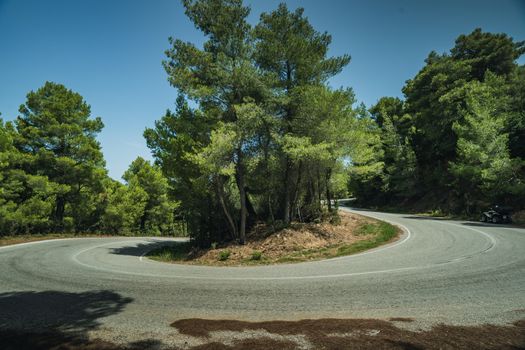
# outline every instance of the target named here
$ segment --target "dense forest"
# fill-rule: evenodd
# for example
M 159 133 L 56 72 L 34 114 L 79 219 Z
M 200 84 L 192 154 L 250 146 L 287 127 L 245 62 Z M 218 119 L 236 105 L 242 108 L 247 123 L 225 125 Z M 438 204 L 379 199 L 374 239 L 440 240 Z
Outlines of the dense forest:
M 29 93 L 14 122 L 0 122 L 0 234 L 63 232 L 102 232 L 112 234 L 174 234 L 186 229 L 197 244 L 204 246 L 217 241 L 236 240 L 243 243 L 249 230 L 259 222 L 282 228 L 294 221 L 311 222 L 327 220 L 337 223 L 337 206 L 331 200 L 351 196 L 362 206 L 409 208 L 470 215 L 493 202 L 525 208 L 525 67 L 516 63 L 525 50 L 525 44 L 502 34 L 485 33 L 479 29 L 458 38 L 449 53 L 430 52 L 421 71 L 403 87 L 404 99 L 385 97 L 369 108 L 357 102 L 351 88 L 332 88 L 329 81 L 350 63 L 350 56 L 329 57 L 331 35 L 315 30 L 300 9 L 291 12 L 283 3 L 271 13 L 263 13 L 255 26 L 246 21 L 250 11 L 240 0 L 183 0 L 187 16 L 207 39 L 202 47 L 172 37 L 163 63 L 169 81 L 178 95 L 174 111 L 170 110 L 143 133 L 155 160 L 154 164 L 137 157 L 123 176 L 124 184 L 108 177 L 97 135 L 104 127 L 101 118 L 92 118 L 89 105 L 79 94 L 51 81 Z
M 525 66 L 520 66 L 515 62 L 525 51 L 525 42 L 515 42 L 505 34 L 484 33 L 480 28 L 467 35 L 460 35 L 449 53 L 438 54 L 432 51 L 425 61 L 425 65 L 414 78 L 408 80 L 403 88 L 404 99 L 384 97 L 368 110 L 375 123 L 381 142 L 372 146 L 377 149 L 375 161 L 382 164 L 371 171 L 360 172 L 358 166 L 351 171 L 350 184 L 351 192 L 364 204 L 368 205 L 416 208 L 423 210 L 436 210 L 446 213 L 473 215 L 477 216 L 481 209 L 496 203 L 520 209 L 525 207 Z
M 20 114 L 14 122 L 0 123 L 0 234 L 13 234 L 61 232 L 102 232 L 112 234 L 137 233 L 170 234 L 181 229 L 174 216 L 178 204 L 169 198 L 169 184 L 159 168 L 139 157 L 130 166 L 124 175 L 125 185 L 108 177 L 100 146 L 95 137 L 104 126 L 100 118 L 90 118 L 90 107 L 80 95 L 59 84 L 47 82 L 43 87 L 27 95 L 27 101 L 19 108 Z

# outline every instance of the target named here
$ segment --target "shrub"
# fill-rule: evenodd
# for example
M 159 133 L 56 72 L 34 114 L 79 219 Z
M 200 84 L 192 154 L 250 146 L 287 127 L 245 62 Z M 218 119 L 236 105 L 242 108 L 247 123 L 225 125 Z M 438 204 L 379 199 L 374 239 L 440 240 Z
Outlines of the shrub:
M 258 251 L 253 251 L 251 256 L 251 260 L 257 261 L 261 260 L 262 256 L 262 252 Z
M 333 225 L 340 225 L 341 223 L 341 218 L 337 211 L 334 211 L 331 216 L 330 215 L 329 222 Z
M 229 258 L 230 254 L 230 251 L 228 250 L 223 250 L 219 252 L 218 259 L 220 261 L 225 261 Z

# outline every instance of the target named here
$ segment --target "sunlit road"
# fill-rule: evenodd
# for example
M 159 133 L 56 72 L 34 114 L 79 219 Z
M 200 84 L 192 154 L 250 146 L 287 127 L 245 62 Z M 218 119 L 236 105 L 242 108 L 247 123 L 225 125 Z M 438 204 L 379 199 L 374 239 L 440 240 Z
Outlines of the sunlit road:
M 400 225 L 406 231 L 398 241 L 362 254 L 318 262 L 256 267 L 205 267 L 157 263 L 143 257 L 146 252 L 171 241 L 151 238 L 113 238 L 57 240 L 0 248 L 0 329 L 38 329 L 52 327 L 65 330 L 76 329 L 106 338 L 132 339 L 163 337 L 174 332 L 169 323 L 182 318 L 230 318 L 250 320 L 316 318 L 324 317 L 369 318 L 409 317 L 426 324 L 442 322 L 452 324 L 502 323 L 525 318 L 525 229 L 470 222 L 436 220 L 408 215 L 356 211 L 362 214 L 380 218 Z

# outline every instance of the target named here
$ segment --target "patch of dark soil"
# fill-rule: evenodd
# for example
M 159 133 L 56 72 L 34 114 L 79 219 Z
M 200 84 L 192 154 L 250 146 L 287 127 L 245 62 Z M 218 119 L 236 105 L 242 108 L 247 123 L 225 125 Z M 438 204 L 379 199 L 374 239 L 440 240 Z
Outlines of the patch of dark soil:
M 216 342 L 200 345 L 202 346 L 192 347 L 191 350 L 266 350 L 271 349 L 288 350 L 292 350 L 297 349 L 297 344 L 293 342 L 281 341 L 265 338 L 255 338 L 253 339 L 249 339 L 237 342 L 230 346 L 220 343 Z
M 265 330 L 270 333 L 285 335 L 301 334 L 315 337 L 321 335 L 325 336 L 329 334 L 340 333 L 345 333 L 351 331 L 364 331 L 381 328 L 391 330 L 397 330 L 397 328 L 387 321 L 379 320 L 357 319 L 320 319 L 316 320 L 282 321 L 250 322 L 231 320 L 184 319 L 175 322 L 171 325 L 178 329 L 181 333 L 193 336 L 204 337 L 208 337 L 210 332 L 219 331 L 232 331 Z
M 283 339 L 272 339 L 272 335 L 290 336 L 301 335 L 316 349 L 403 349 L 408 350 L 431 349 L 487 349 L 503 349 L 512 350 L 525 349 L 525 319 L 506 326 L 484 325 L 475 327 L 440 325 L 426 331 L 415 332 L 396 327 L 392 323 L 383 320 L 345 319 L 329 319 L 289 321 L 248 322 L 229 320 L 186 319 L 174 322 L 172 326 L 177 328 L 182 334 L 204 338 L 209 337 L 211 332 L 222 331 L 243 331 L 266 330 L 271 334 L 267 337 L 256 336 L 252 338 L 240 340 L 228 345 L 216 341 L 191 348 L 195 350 L 226 350 L 298 349 L 300 344 L 293 342 L 293 338 Z M 31 332 L 0 330 L 0 349 L 5 350 L 33 349 L 38 350 L 118 350 L 131 349 L 136 350 L 157 349 L 164 346 L 160 341 L 152 339 L 131 343 L 122 346 L 100 340 L 91 340 L 81 334 L 77 335 L 55 331 Z
M 415 320 L 411 318 L 396 317 L 392 317 L 394 318 L 389 318 L 389 321 L 402 322 L 408 322 L 406 323 L 412 322 Z
M 248 322 L 229 320 L 184 319 L 175 322 L 171 325 L 178 329 L 181 333 L 193 336 L 208 337 L 210 332 L 221 331 L 235 331 L 264 330 L 270 333 L 282 335 L 304 335 L 312 344 L 314 348 L 335 349 L 351 348 L 356 349 L 507 349 L 512 350 L 525 349 L 525 320 L 506 326 L 485 325 L 479 326 L 461 326 L 439 325 L 427 331 L 416 332 L 399 328 L 387 321 L 381 320 L 351 319 L 329 319 L 289 321 Z M 259 341 L 262 347 L 268 339 L 254 339 L 255 345 Z M 234 347 L 234 349 L 243 349 L 243 347 Z

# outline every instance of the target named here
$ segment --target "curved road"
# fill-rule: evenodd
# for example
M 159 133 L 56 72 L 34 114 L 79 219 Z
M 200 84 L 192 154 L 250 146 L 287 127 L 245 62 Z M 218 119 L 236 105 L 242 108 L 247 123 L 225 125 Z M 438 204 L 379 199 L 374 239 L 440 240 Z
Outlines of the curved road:
M 408 215 L 354 211 L 400 225 L 406 232 L 397 242 L 361 254 L 318 262 L 260 267 L 206 267 L 157 263 L 143 257 L 146 252 L 160 245 L 169 244 L 169 239 L 122 238 L 66 239 L 25 244 L 0 248 L 0 328 L 36 329 L 48 327 L 85 330 L 98 337 L 126 340 L 148 337 L 163 337 L 174 331 L 168 324 L 182 318 L 229 318 L 250 320 L 334 317 L 349 318 L 374 318 L 407 317 L 416 319 L 420 325 L 439 323 L 462 324 L 503 323 L 525 318 L 525 229 L 470 222 L 437 220 Z

